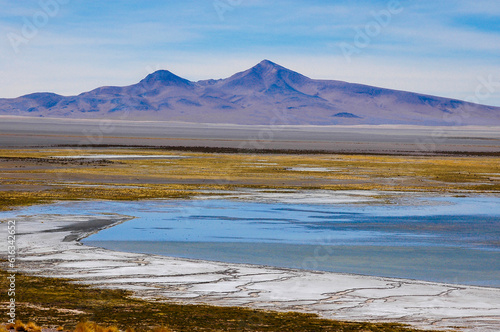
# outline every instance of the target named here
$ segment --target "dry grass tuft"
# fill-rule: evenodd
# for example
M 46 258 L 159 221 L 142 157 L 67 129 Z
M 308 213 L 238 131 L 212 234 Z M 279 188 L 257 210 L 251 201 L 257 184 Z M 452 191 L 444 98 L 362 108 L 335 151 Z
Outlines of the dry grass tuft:
M 160 327 L 157 327 L 152 330 L 152 332 L 172 332 L 172 330 L 164 326 Z
M 22 321 L 18 320 L 17 320 L 14 327 L 15 331 L 17 331 L 21 332 L 26 331 L 26 329 L 25 325 Z
M 41 327 L 36 325 L 35 323 L 30 321 L 28 324 L 26 324 L 25 328 L 27 332 L 41 332 L 42 330 L 42 328 Z
M 16 320 L 15 324 L 9 323 L 4 325 L 0 327 L 0 331 L 4 332 L 5 331 L 9 331 L 13 330 L 17 331 L 36 332 L 41 332 L 42 328 L 34 323 L 30 321 L 28 324 L 24 324 L 21 320 Z
M 88 321 L 84 322 L 79 322 L 75 328 L 74 332 L 120 332 L 120 330 L 115 326 L 107 326 L 109 327 L 102 326 L 94 322 Z M 161 327 L 157 327 L 151 330 L 150 332 L 172 332 L 172 330 L 167 327 L 163 326 Z M 127 327 L 126 332 L 134 332 L 136 331 L 132 328 L 128 328 Z
M 86 321 L 88 322 L 80 322 L 75 328 L 74 332 L 119 332 L 119 329 L 115 326 L 104 327 L 94 322 Z
M 113 326 L 105 328 L 102 332 L 119 332 L 119 330 L 116 326 Z

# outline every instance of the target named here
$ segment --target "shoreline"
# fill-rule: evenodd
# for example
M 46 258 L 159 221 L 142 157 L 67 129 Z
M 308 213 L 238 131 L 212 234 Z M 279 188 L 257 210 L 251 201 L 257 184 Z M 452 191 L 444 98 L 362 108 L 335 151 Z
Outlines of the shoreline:
M 45 215 L 42 222 L 38 216 L 26 216 L 14 218 L 18 223 L 19 271 L 39 276 L 73 278 L 83 283 L 103 288 L 132 290 L 135 297 L 156 301 L 164 301 L 188 304 L 204 304 L 222 306 L 240 306 L 277 311 L 295 311 L 319 314 L 322 318 L 352 321 L 370 321 L 406 323 L 418 328 L 442 329 L 464 327 L 463 331 L 497 331 L 500 327 L 500 310 L 497 300 L 500 296 L 500 289 L 487 287 L 456 285 L 404 279 L 364 276 L 352 274 L 310 271 L 241 264 L 225 263 L 113 251 L 83 245 L 80 240 L 94 233 L 126 221 L 132 217 L 120 215 L 77 216 Z

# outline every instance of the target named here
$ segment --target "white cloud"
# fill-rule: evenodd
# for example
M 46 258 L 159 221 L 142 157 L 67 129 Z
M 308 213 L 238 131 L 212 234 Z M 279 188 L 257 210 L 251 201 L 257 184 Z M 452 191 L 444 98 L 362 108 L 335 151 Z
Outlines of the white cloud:
M 436 24 L 429 22 L 419 28 L 406 26 L 404 27 L 390 27 L 389 32 L 395 40 L 410 40 L 419 47 L 426 46 L 428 49 L 420 49 L 423 53 L 434 50 L 441 51 L 446 48 L 451 49 L 458 49 L 477 52 L 480 51 L 500 51 L 500 36 L 495 33 L 478 32 L 461 28 L 453 28 L 440 24 Z

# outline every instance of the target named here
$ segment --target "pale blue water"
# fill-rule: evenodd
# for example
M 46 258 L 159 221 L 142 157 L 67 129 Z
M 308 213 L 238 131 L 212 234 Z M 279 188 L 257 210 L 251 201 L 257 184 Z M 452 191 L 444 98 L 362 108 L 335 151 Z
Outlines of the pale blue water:
M 466 197 L 462 198 L 433 198 L 421 199 L 429 204 L 405 205 L 325 205 L 270 203 L 224 200 L 189 200 L 122 202 L 98 202 L 94 201 L 66 203 L 29 207 L 15 212 L 1 213 L 0 219 L 23 214 L 89 214 L 116 213 L 135 216 L 135 219 L 102 231 L 85 239 L 84 243 L 116 250 L 190 258 L 350 273 L 500 287 L 500 197 Z

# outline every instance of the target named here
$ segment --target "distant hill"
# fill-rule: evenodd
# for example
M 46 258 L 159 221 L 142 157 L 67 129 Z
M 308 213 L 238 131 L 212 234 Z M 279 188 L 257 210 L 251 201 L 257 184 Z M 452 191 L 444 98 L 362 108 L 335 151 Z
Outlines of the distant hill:
M 269 61 L 265 60 L 254 67 L 225 79 L 193 82 L 182 78 L 168 71 L 161 70 L 151 74 L 136 84 L 123 87 L 103 87 L 75 96 L 62 96 L 51 93 L 35 93 L 12 99 L 0 99 L 0 115 L 13 115 L 37 117 L 76 118 L 88 119 L 95 118 L 142 120 L 180 121 L 200 123 L 219 123 L 273 125 L 285 124 L 304 125 L 408 124 L 413 125 L 500 125 L 500 108 L 469 103 L 458 100 L 331 80 L 314 80 Z

